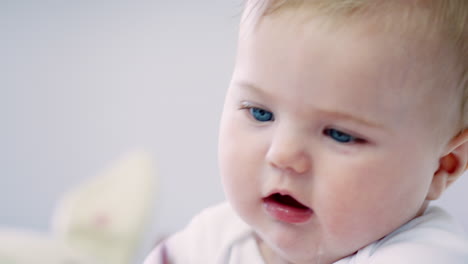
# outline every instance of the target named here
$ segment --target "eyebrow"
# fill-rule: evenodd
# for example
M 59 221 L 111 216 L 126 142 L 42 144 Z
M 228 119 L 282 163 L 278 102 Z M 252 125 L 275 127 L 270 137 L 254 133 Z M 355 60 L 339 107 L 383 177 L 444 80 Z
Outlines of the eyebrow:
M 257 85 L 251 82 L 243 80 L 238 80 L 234 82 L 235 86 L 239 87 L 250 92 L 253 92 L 260 95 L 264 96 L 268 96 L 266 92 Z
M 330 116 L 339 119 L 347 120 L 351 120 L 354 122 L 359 123 L 366 126 L 375 128 L 380 129 L 385 129 L 385 126 L 383 124 L 371 121 L 354 115 L 339 111 L 322 109 L 318 109 L 317 111 L 326 116 Z M 251 82 L 243 80 L 238 80 L 233 83 L 237 86 L 263 96 L 268 96 L 268 94 L 257 85 Z
M 341 119 L 351 120 L 357 123 L 360 123 L 366 126 L 380 129 L 384 129 L 385 127 L 380 123 L 375 122 L 359 117 L 349 114 L 342 112 L 326 110 L 318 110 L 322 113 L 323 113 L 328 116 L 332 116 L 336 118 Z

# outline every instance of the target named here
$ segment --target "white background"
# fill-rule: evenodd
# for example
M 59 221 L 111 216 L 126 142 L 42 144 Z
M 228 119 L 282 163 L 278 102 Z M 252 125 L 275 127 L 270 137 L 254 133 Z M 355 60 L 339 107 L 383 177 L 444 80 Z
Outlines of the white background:
M 140 149 L 147 150 L 154 158 L 159 178 L 159 197 L 156 201 L 152 227 L 148 231 L 147 240 L 139 255 L 146 254 L 154 238 L 160 234 L 167 234 L 179 229 L 199 210 L 224 199 L 217 171 L 216 151 L 218 123 L 225 90 L 228 85 L 235 55 L 237 27 L 242 7 L 240 0 L 170 1 L 153 0 L 123 1 L 32 1 L 0 1 L 0 225 L 47 231 L 57 199 L 67 190 L 89 178 L 129 151 Z M 468 175 L 450 188 L 440 203 L 458 217 L 468 230 L 468 193 Z

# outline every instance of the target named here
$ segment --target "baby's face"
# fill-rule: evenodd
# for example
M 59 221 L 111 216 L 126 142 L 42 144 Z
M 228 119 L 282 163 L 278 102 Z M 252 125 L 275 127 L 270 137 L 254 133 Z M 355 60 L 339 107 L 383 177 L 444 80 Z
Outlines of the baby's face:
M 232 82 L 227 94 L 220 132 L 220 167 L 227 196 L 236 211 L 258 234 L 262 253 L 267 260 L 271 257 L 297 263 L 330 263 L 351 254 L 366 245 L 383 237 L 422 212 L 424 208 L 432 176 L 437 169 L 441 148 L 434 140 L 440 113 L 434 105 L 439 105 L 442 95 L 435 91 L 427 92 L 425 88 L 432 73 L 419 58 L 417 49 L 408 51 L 394 36 L 387 36 L 358 27 L 338 30 L 327 30 L 313 21 L 301 24 L 279 17 L 265 17 L 255 32 L 241 34 L 237 61 Z

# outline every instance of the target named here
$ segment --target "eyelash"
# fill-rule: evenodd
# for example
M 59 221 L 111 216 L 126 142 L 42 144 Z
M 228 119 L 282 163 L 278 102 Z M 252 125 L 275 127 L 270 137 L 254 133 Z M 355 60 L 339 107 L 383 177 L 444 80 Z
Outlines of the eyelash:
M 275 120 L 274 115 L 272 112 L 259 107 L 257 107 L 247 103 L 243 103 L 241 107 L 239 108 L 242 110 L 248 110 L 249 112 L 249 114 L 255 121 L 263 123 L 264 122 L 271 122 Z M 262 117 L 256 116 L 256 114 L 265 115 L 267 116 Z
M 363 144 L 367 142 L 367 141 L 361 138 L 356 137 L 352 135 L 333 128 L 327 128 L 323 130 L 323 134 L 329 137 L 336 142 L 340 144 Z M 259 107 L 254 106 L 249 103 L 244 102 L 239 109 L 244 110 L 248 110 L 251 117 L 256 121 L 262 123 L 267 122 L 271 122 L 275 120 L 274 115 L 272 112 Z M 256 111 L 261 111 L 260 115 L 261 114 L 268 114 L 270 115 L 269 119 L 267 116 L 266 120 L 259 120 L 255 115 Z
M 366 140 L 362 139 L 363 138 L 358 138 L 354 136 L 336 129 L 330 128 L 328 128 L 323 131 L 323 134 L 329 137 L 333 140 L 339 143 L 344 144 L 361 144 L 366 143 Z

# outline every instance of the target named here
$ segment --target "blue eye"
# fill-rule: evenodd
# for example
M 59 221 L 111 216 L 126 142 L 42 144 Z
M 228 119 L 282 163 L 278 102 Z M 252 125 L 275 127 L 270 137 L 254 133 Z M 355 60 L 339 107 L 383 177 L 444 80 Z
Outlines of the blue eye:
M 334 140 L 341 143 L 347 143 L 359 141 L 360 140 L 350 135 L 335 129 L 326 129 L 324 132 L 326 135 L 330 137 Z
M 264 122 L 273 121 L 273 113 L 269 111 L 262 109 L 254 107 L 250 108 L 250 113 L 257 121 Z

